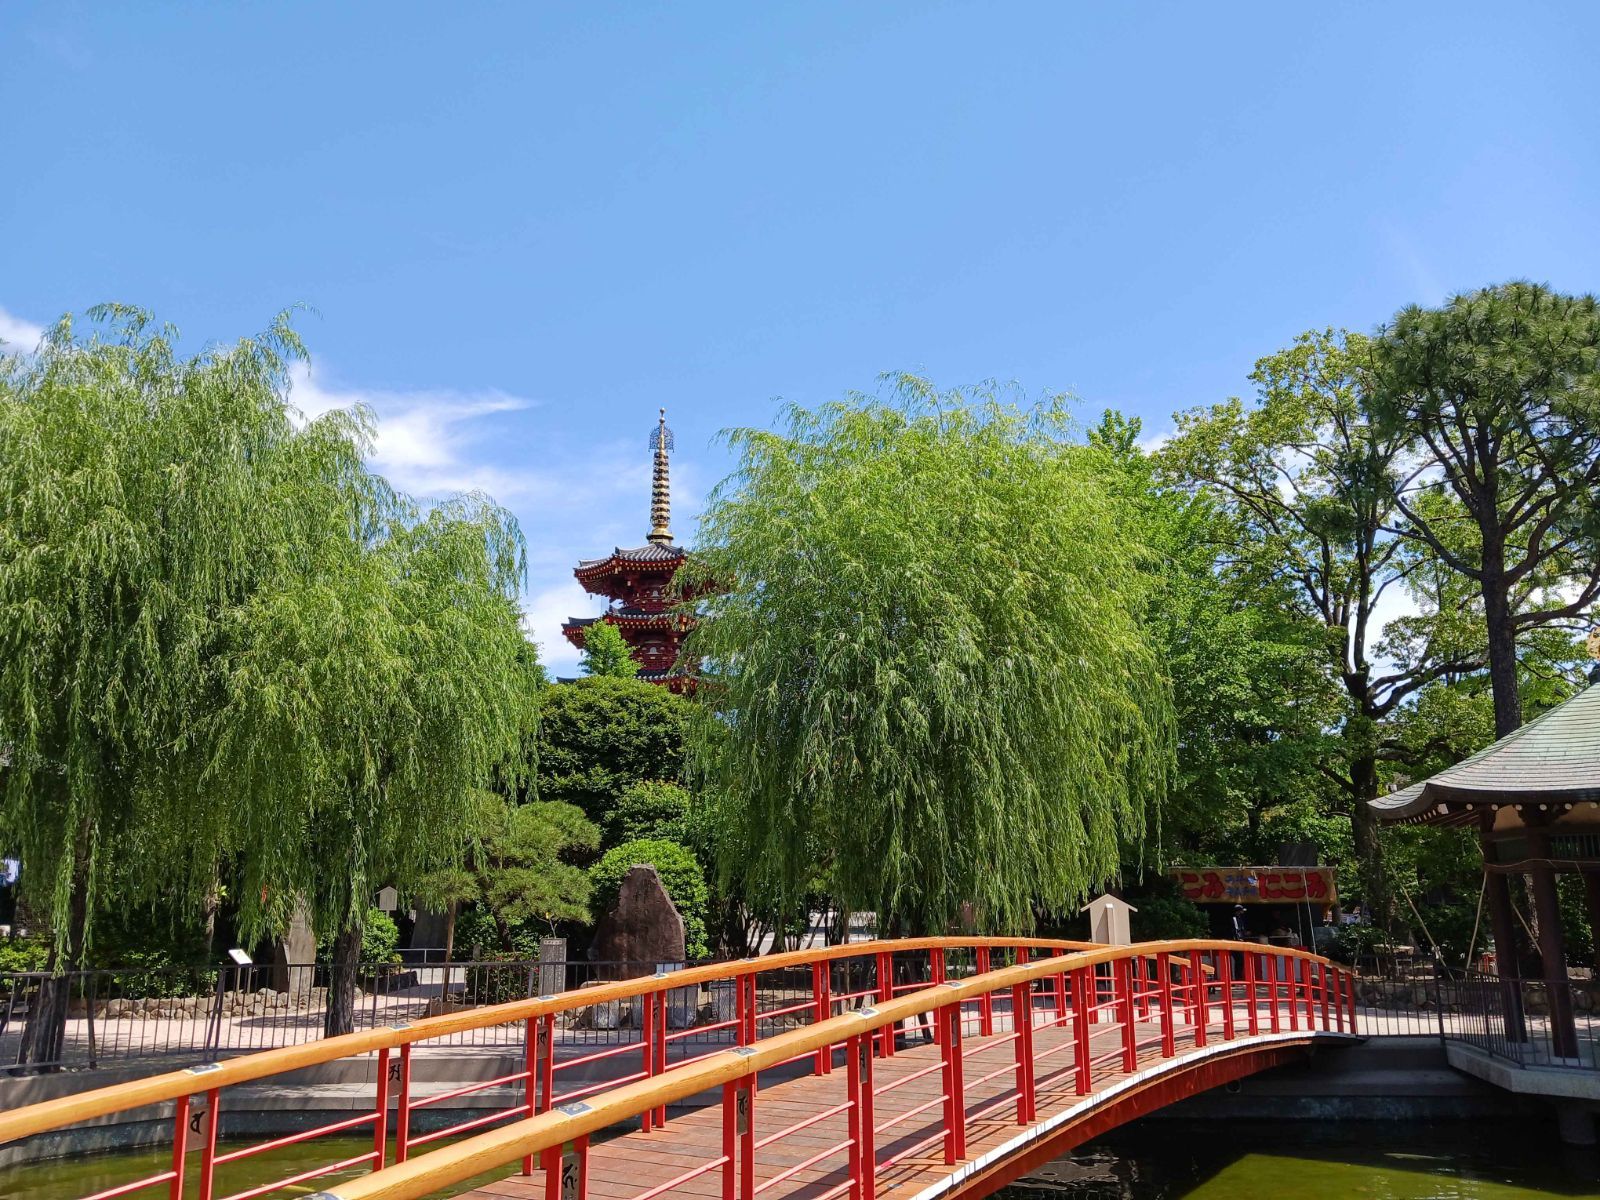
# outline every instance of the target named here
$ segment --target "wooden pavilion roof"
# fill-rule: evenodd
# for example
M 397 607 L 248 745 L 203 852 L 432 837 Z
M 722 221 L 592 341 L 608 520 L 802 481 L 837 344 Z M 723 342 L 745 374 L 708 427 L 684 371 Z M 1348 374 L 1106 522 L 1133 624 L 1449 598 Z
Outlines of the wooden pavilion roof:
M 1591 820 L 1600 820 L 1600 749 L 1600 685 L 1593 685 L 1466 759 L 1422 781 L 1371 803 L 1384 823 L 1461 824 L 1478 821 L 1485 810 L 1495 813 L 1495 828 L 1522 823 L 1515 815 L 1520 805 L 1551 814 L 1552 820 L 1581 806 Z

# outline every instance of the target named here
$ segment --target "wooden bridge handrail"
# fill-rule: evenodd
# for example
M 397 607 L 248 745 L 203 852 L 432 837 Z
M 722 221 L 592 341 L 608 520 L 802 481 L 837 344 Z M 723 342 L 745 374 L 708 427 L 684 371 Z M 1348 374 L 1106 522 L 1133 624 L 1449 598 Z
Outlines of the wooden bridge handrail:
M 936 985 L 761 1040 L 754 1046 L 732 1048 L 676 1066 L 659 1075 L 604 1091 L 581 1103 L 564 1105 L 369 1174 L 329 1186 L 319 1195 L 327 1200 L 414 1200 L 484 1172 L 619 1123 L 653 1108 L 669 1105 L 837 1043 L 943 1007 L 1071 969 L 1162 953 L 1187 954 L 1192 951 L 1240 951 L 1245 944 L 1255 953 L 1280 958 L 1303 958 L 1327 965 L 1326 957 L 1295 949 L 1210 939 L 1145 942 L 1127 947 L 1102 947 L 1001 969 Z
M 486 1027 L 748 974 L 884 952 L 988 947 L 1078 951 L 1096 944 L 1068 940 L 997 937 L 931 937 L 858 942 L 702 965 L 668 973 L 643 976 L 417 1020 L 230 1058 L 224 1061 L 143 1078 L 46 1101 L 0 1114 L 0 1144 L 129 1110 L 171 1101 L 203 1091 L 244 1083 L 349 1057 Z

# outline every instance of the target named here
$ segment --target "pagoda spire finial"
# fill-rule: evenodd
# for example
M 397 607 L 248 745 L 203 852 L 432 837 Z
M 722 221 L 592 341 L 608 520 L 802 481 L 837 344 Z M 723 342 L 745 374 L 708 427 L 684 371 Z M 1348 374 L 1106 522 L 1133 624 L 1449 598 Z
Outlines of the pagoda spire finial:
M 651 514 L 652 527 L 647 541 L 656 544 L 671 544 L 674 538 L 670 530 L 670 497 L 668 453 L 673 447 L 673 436 L 665 421 L 665 407 L 660 409 L 658 425 L 651 433 L 650 446 L 654 455 Z

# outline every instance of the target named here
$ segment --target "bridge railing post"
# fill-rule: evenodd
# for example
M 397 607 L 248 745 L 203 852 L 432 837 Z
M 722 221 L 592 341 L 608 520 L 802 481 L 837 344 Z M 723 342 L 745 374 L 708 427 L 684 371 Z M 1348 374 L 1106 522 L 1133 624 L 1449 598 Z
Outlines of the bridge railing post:
M 891 951 L 883 951 L 876 954 L 878 989 L 878 998 L 881 1003 L 893 999 L 893 956 Z M 883 1057 L 892 1057 L 895 1050 L 895 1032 L 893 1024 L 883 1026 L 880 1033 L 881 1043 L 881 1052 Z
M 813 963 L 813 992 L 814 1004 L 813 1021 L 819 1023 L 830 1018 L 832 1014 L 831 985 L 831 961 L 825 960 Z M 816 1074 L 831 1074 L 833 1051 L 831 1046 L 821 1048 L 816 1052 L 814 1068 Z
M 965 1119 L 966 1107 L 962 1056 L 961 1017 L 959 1004 L 951 1004 L 936 1010 L 942 1038 L 940 1044 L 944 1081 L 944 1157 L 947 1165 L 953 1165 L 966 1156 Z
M 173 1129 L 171 1160 L 173 1177 L 169 1183 L 168 1200 L 182 1200 L 185 1178 L 185 1167 L 190 1109 L 192 1096 L 181 1096 L 174 1102 Z
M 1032 1124 L 1035 1118 L 1033 1031 L 1030 984 L 1020 983 L 1012 986 L 1012 996 L 1017 1098 L 1017 1120 L 1020 1125 Z
M 589 1136 L 584 1135 L 563 1146 L 552 1146 L 541 1152 L 541 1160 L 545 1175 L 545 1200 L 587 1200 Z
M 1230 1041 L 1234 1039 L 1236 1022 L 1234 1004 L 1233 951 L 1223 951 L 1214 955 L 1220 984 L 1223 1031 L 1224 1040 Z
M 727 1081 L 722 1088 L 722 1161 L 720 1173 L 721 1185 L 721 1200 L 736 1200 L 738 1147 L 737 1112 L 737 1081 Z
M 1299 966 L 1300 960 L 1286 955 L 1279 959 L 1286 977 L 1285 988 L 1289 1028 L 1291 1032 L 1299 1031 L 1299 981 L 1300 975 Z
M 852 1200 L 874 1200 L 876 1163 L 873 1067 L 873 1037 L 868 1034 L 851 1036 L 847 1043 L 847 1097 L 849 1101 L 848 1118 L 850 1195 Z
M 947 980 L 947 961 L 944 948 L 937 947 L 929 950 L 929 968 L 930 986 L 939 986 Z M 928 1014 L 934 1045 L 941 1045 L 943 1038 L 943 1022 L 937 1019 L 937 1012 Z
M 206 1092 L 206 1108 L 203 1115 L 204 1127 L 204 1140 L 201 1147 L 201 1159 L 198 1183 L 198 1200 L 213 1200 L 215 1179 L 215 1164 L 220 1114 L 220 1089 L 213 1088 Z
M 1357 1004 L 1355 978 L 1354 971 L 1346 973 L 1346 989 L 1348 1004 L 1349 1032 L 1354 1035 L 1358 1033 L 1357 1014 Z
M 1207 985 L 1202 952 L 1198 950 L 1190 951 L 1189 964 L 1191 979 L 1191 1012 L 1194 1028 L 1194 1046 L 1203 1048 L 1206 1044 L 1206 1031 L 1209 1018 L 1207 996 Z
M 1313 1032 L 1316 1028 L 1314 975 L 1313 964 L 1310 959 L 1298 959 L 1303 980 L 1302 994 L 1305 1008 L 1304 1013 L 1306 1029 Z
M 980 1035 L 984 1037 L 992 1036 L 994 1032 L 993 1007 L 993 994 L 986 990 L 979 999 L 979 1023 Z M 991 972 L 991 951 L 988 945 L 977 947 L 976 956 L 976 970 L 979 975 Z
M 1243 952 L 1245 982 L 1244 983 L 1248 1033 L 1253 1036 L 1259 1034 L 1260 1022 L 1258 1007 L 1257 956 L 1253 950 L 1247 950 Z
M 1175 1054 L 1174 999 L 1170 955 L 1163 950 L 1156 955 L 1156 969 L 1159 993 L 1161 1040 L 1161 1054 L 1169 1059 Z
M 387 1046 L 379 1051 L 376 1076 L 373 1140 L 374 1156 L 372 1170 L 377 1171 L 384 1169 L 387 1147 L 387 1141 L 391 1050 Z
M 1056 1018 L 1054 1025 L 1059 1028 L 1066 1026 L 1068 1019 L 1068 991 L 1067 974 L 1064 970 L 1055 974 L 1053 987 Z M 1055 950 L 1051 954 L 1052 958 L 1063 957 L 1066 951 Z
M 1090 1052 L 1090 980 L 1092 968 L 1079 967 L 1071 972 L 1071 984 L 1073 1015 L 1073 1044 L 1076 1095 L 1088 1095 L 1092 1085 L 1092 1068 Z
M 1123 1040 L 1123 1069 L 1130 1074 L 1137 1070 L 1138 1062 L 1136 1016 L 1133 992 L 1131 960 L 1126 957 L 1115 960 L 1113 967 L 1113 985 L 1115 989 L 1118 1013 L 1122 1026 Z
M 640 1027 L 641 1034 L 640 1039 L 642 1058 L 642 1070 L 646 1077 L 654 1076 L 656 1072 L 655 1039 L 657 1026 L 656 1011 L 659 998 L 657 993 L 651 992 L 643 996 L 643 1011 Z M 653 1120 L 656 1110 L 652 1108 L 644 1111 L 641 1115 L 641 1128 L 643 1132 L 650 1132 L 653 1126 Z
M 1263 955 L 1262 964 L 1267 973 L 1267 987 L 1269 1003 L 1270 1031 L 1275 1034 L 1281 1032 L 1281 1021 L 1279 1005 L 1281 982 L 1280 978 L 1283 959 L 1269 952 Z
M 1330 1022 L 1329 995 L 1328 989 L 1329 977 L 1329 971 L 1326 963 L 1317 963 L 1316 967 L 1317 977 L 1317 990 L 1320 1006 L 1321 1026 L 1323 1031 L 1327 1032 L 1331 1029 Z

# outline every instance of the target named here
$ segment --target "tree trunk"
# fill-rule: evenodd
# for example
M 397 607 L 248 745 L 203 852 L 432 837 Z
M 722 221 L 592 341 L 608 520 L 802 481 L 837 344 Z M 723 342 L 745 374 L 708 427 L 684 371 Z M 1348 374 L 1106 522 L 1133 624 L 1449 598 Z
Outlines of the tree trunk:
M 1506 589 L 1497 576 L 1486 571 L 1482 587 L 1486 623 L 1489 670 L 1494 702 L 1496 739 L 1501 738 L 1516 730 L 1522 723 L 1517 665 L 1516 636 Z
M 360 922 L 356 919 L 338 934 L 333 942 L 325 1022 L 325 1036 L 332 1037 L 354 1032 L 354 1002 L 363 930 Z
M 63 956 L 53 941 L 47 967 L 49 977 L 41 978 L 29 1008 L 18 1053 L 18 1063 L 39 1064 L 46 1071 L 60 1070 L 65 1058 L 65 1034 L 72 991 L 77 978 L 68 972 L 81 966 L 87 926 L 87 861 L 81 848 L 75 870 L 69 907 L 67 948 Z
M 1370 803 L 1378 796 L 1378 773 L 1375 749 L 1368 743 L 1358 743 L 1349 750 L 1349 770 L 1351 785 L 1351 820 L 1353 843 L 1357 859 L 1357 869 L 1364 905 L 1372 923 L 1386 930 L 1392 927 L 1394 914 L 1393 901 L 1388 884 L 1377 816 Z

